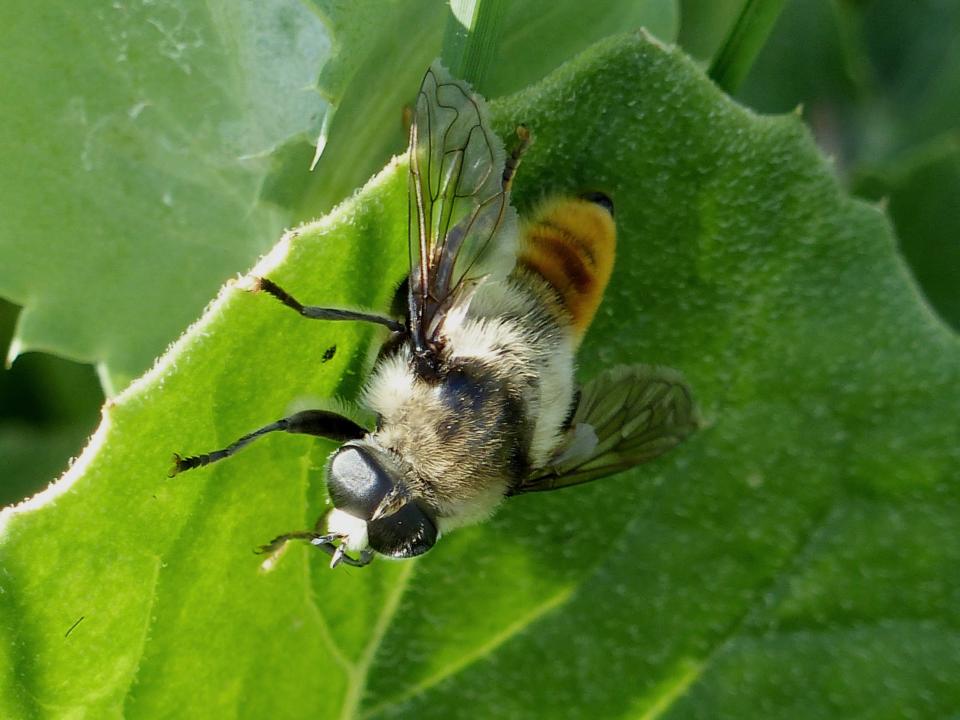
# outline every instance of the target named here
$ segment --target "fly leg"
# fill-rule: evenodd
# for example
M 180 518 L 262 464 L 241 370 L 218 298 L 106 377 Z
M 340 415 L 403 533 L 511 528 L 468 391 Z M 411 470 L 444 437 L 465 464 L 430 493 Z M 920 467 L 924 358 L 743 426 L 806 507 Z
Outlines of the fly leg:
M 324 549 L 331 555 L 335 549 L 334 541 L 341 537 L 336 534 L 326 534 L 315 531 L 293 531 L 277 536 L 268 543 L 260 546 L 255 552 L 258 554 L 274 554 L 283 548 L 289 540 L 304 540 Z
M 505 162 L 502 178 L 502 187 L 504 191 L 510 190 L 514 176 L 520 164 L 523 155 L 534 141 L 532 135 L 526 126 L 521 124 L 516 127 L 517 141 Z
M 349 320 L 367 322 L 384 325 L 394 332 L 400 332 L 404 330 L 404 324 L 392 318 L 374 313 L 334 308 L 304 305 L 268 278 L 255 276 L 250 279 L 244 288 L 252 292 L 265 292 L 305 317 L 312 319 L 329 320 Z
M 358 558 L 354 558 L 346 554 L 345 546 L 341 543 L 331 554 L 330 568 L 333 569 L 341 562 L 353 567 L 362 567 L 370 563 L 373 558 L 373 551 L 366 549 L 362 550 Z M 327 546 L 322 549 L 327 550 Z
M 362 567 L 370 563 L 373 557 L 373 552 L 368 549 L 361 551 L 359 558 L 354 558 L 346 554 L 345 547 L 342 542 L 344 536 L 334 533 L 325 534 L 315 531 L 295 531 L 280 535 L 256 550 L 257 554 L 274 554 L 283 548 L 289 540 L 304 540 L 324 551 L 331 556 L 330 568 L 334 568 L 342 562 L 347 565 L 355 567 Z M 335 544 L 337 540 L 341 541 L 340 545 Z
M 174 453 L 174 465 L 169 474 L 170 478 L 181 472 L 210 464 L 230 456 L 260 437 L 271 432 L 280 431 L 297 434 L 306 434 L 323 437 L 340 442 L 362 438 L 367 434 L 367 430 L 349 419 L 336 413 L 320 410 L 306 410 L 281 419 L 243 436 L 225 448 L 194 456 L 183 456 Z

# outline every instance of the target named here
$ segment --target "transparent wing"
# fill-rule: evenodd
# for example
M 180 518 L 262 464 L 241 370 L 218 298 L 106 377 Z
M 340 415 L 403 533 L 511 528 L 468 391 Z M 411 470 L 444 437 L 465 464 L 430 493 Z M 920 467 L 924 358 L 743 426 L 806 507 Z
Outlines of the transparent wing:
M 548 466 L 536 471 L 515 490 L 514 494 L 555 489 L 586 482 L 622 471 L 660 456 L 677 445 L 698 427 L 699 421 L 690 390 L 679 373 L 671 369 L 642 365 L 616 367 L 603 373 L 584 387 L 573 419 L 568 442 Z
M 484 276 L 504 277 L 512 267 L 516 256 L 516 217 L 503 186 L 505 154 L 502 142 L 491 130 L 485 103 L 464 82 L 456 80 L 436 61 L 426 73 L 418 94 L 410 134 L 409 242 L 410 258 L 409 306 L 412 338 L 418 351 L 434 347 L 440 337 L 443 319 L 452 306 L 464 298 Z

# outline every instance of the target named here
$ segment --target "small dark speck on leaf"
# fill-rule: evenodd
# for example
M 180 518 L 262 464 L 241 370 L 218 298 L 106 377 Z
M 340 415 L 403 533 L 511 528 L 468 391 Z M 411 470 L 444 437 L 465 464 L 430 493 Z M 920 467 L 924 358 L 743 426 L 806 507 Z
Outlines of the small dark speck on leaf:
M 324 351 L 322 358 L 322 362 L 326 362 L 333 358 L 335 354 L 337 349 L 336 345 L 332 345 Z
M 85 616 L 80 616 L 70 627 L 66 632 L 64 636 L 66 639 L 70 635 L 77 626 L 84 620 Z

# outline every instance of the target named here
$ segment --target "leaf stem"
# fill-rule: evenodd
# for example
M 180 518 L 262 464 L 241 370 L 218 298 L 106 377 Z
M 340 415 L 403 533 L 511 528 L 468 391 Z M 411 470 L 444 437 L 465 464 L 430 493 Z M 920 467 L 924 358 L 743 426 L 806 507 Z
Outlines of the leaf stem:
M 746 77 L 757 55 L 769 36 L 785 4 L 785 0 L 746 0 L 740 14 L 713 60 L 708 74 L 719 86 L 729 93 L 734 92 Z
M 498 54 L 502 30 L 508 7 L 506 0 L 451 0 L 450 5 L 452 13 L 447 23 L 441 56 L 444 63 L 454 76 L 466 80 L 479 92 L 483 93 L 486 74 Z

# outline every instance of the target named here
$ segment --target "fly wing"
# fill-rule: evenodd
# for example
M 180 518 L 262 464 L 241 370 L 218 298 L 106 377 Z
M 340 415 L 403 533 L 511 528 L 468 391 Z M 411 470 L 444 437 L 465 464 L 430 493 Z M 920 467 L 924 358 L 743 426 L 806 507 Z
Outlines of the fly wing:
M 505 154 L 502 141 L 492 132 L 485 103 L 467 84 L 452 77 L 437 61 L 427 70 L 417 97 L 410 133 L 409 242 L 410 262 L 409 305 L 412 339 L 417 350 L 423 351 L 436 345 L 441 335 L 443 319 L 452 306 L 468 297 L 470 290 L 485 277 L 503 277 L 512 269 L 516 255 L 516 216 L 503 185 Z
M 586 482 L 619 472 L 654 459 L 676 446 L 699 426 L 698 416 L 689 388 L 678 371 L 665 368 L 643 365 L 617 367 L 604 372 L 584 387 L 573 419 L 568 441 L 548 466 L 533 472 L 513 493 L 550 490 Z

